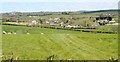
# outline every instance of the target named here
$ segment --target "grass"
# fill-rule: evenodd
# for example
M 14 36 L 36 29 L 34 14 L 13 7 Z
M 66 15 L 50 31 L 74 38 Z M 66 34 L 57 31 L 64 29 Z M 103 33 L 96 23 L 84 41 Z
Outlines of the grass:
M 4 30 L 8 32 L 12 30 L 13 31 L 21 31 L 28 30 L 28 32 L 31 34 L 20 34 L 13 35 L 3 34 L 2 38 L 3 48 L 3 54 L 5 54 L 8 59 L 13 51 L 14 55 L 14 59 L 17 56 L 21 57 L 20 58 L 20 60 L 46 60 L 47 58 L 48 57 L 52 55 L 55 55 L 54 61 L 55 60 L 63 59 L 63 60 L 71 58 L 71 59 L 78 60 L 99 60 L 110 59 L 108 58 L 112 57 L 116 59 L 118 58 L 118 35 L 116 34 L 103 34 L 99 33 L 99 34 L 90 33 L 86 33 L 74 31 L 64 30 L 59 30 L 43 28 L 33 28 L 31 31 L 30 29 L 29 31 L 29 27 L 11 26 L 9 26 L 3 25 L 3 30 Z M 38 34 L 42 32 L 46 34 Z
M 106 26 L 101 26 L 96 29 L 98 30 L 111 32 L 118 32 L 118 25 L 104 25 Z
M 43 33 L 48 34 L 66 34 L 64 33 L 68 34 L 66 33 L 71 34 L 76 34 L 80 32 L 71 31 L 69 30 L 70 31 L 65 30 L 51 29 L 47 28 L 33 27 L 29 27 L 19 26 L 15 26 L 3 25 L 2 28 L 3 26 L 3 31 L 10 32 L 16 32 L 18 34 L 24 34 L 28 33 L 33 34 L 39 34 Z

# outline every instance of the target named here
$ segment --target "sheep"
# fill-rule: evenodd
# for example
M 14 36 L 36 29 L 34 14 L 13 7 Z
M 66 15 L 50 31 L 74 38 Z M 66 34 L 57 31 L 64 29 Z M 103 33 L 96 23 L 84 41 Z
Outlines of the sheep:
M 40 33 L 43 35 L 45 33 Z
M 17 34 L 15 32 L 12 34 Z
M 29 33 L 28 33 L 26 34 L 31 34 Z
M 7 34 L 4 30 L 3 33 L 3 34 Z
M 14 32 L 12 32 L 12 34 L 17 34 Z
M 8 32 L 8 34 L 13 34 L 10 32 Z

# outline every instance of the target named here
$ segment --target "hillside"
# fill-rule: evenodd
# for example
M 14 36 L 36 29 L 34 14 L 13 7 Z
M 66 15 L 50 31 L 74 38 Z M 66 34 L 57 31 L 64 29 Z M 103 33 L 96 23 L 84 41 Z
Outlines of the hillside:
M 53 61 L 54 60 L 64 60 L 68 59 L 79 60 L 107 60 L 111 57 L 115 59 L 119 58 L 118 57 L 118 38 L 117 34 L 106 34 L 98 33 L 100 34 L 91 33 L 87 33 L 75 31 L 64 30 L 60 30 L 40 28 L 34 28 L 31 30 L 28 29 L 30 28 L 28 27 L 24 27 L 14 26 L 10 28 L 9 26 L 4 27 L 4 28 L 6 31 L 17 31 L 17 34 L 3 34 L 2 36 L 3 44 L 3 51 L 2 51 L 5 56 L 4 58 L 3 56 L 3 60 L 4 60 L 6 56 L 6 59 L 9 59 L 11 54 L 13 53 L 14 54 L 13 58 L 15 59 L 18 55 L 20 61 L 21 60 L 45 60 L 52 55 L 54 55 Z M 22 32 L 26 32 L 24 30 L 30 30 L 28 31 L 31 34 L 22 34 Z M 18 31 L 17 30 L 20 30 Z
M 97 13 L 100 12 L 98 13 L 103 12 L 116 12 L 114 13 L 119 12 L 120 12 L 120 10 L 116 9 L 111 9 L 109 10 L 102 10 L 90 11 L 82 11 L 82 13 Z M 81 11 L 80 10 L 80 12 L 81 12 Z

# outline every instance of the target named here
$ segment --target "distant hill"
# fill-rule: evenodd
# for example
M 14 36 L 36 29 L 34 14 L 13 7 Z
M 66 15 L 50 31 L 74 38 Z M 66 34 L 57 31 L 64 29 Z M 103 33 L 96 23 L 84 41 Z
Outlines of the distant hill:
M 82 11 L 82 13 L 93 13 L 104 12 L 120 12 L 120 10 L 116 9 L 113 9 L 109 10 L 103 10 L 91 11 Z M 80 12 L 81 12 L 81 11 L 80 10 Z

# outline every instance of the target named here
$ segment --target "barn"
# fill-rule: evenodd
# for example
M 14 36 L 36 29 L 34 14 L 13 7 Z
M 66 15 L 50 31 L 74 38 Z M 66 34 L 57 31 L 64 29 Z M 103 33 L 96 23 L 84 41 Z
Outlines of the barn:
M 108 23 L 114 19 L 109 15 L 101 15 L 103 16 L 95 17 L 95 21 L 93 22 L 97 22 L 101 25 L 110 24 Z

